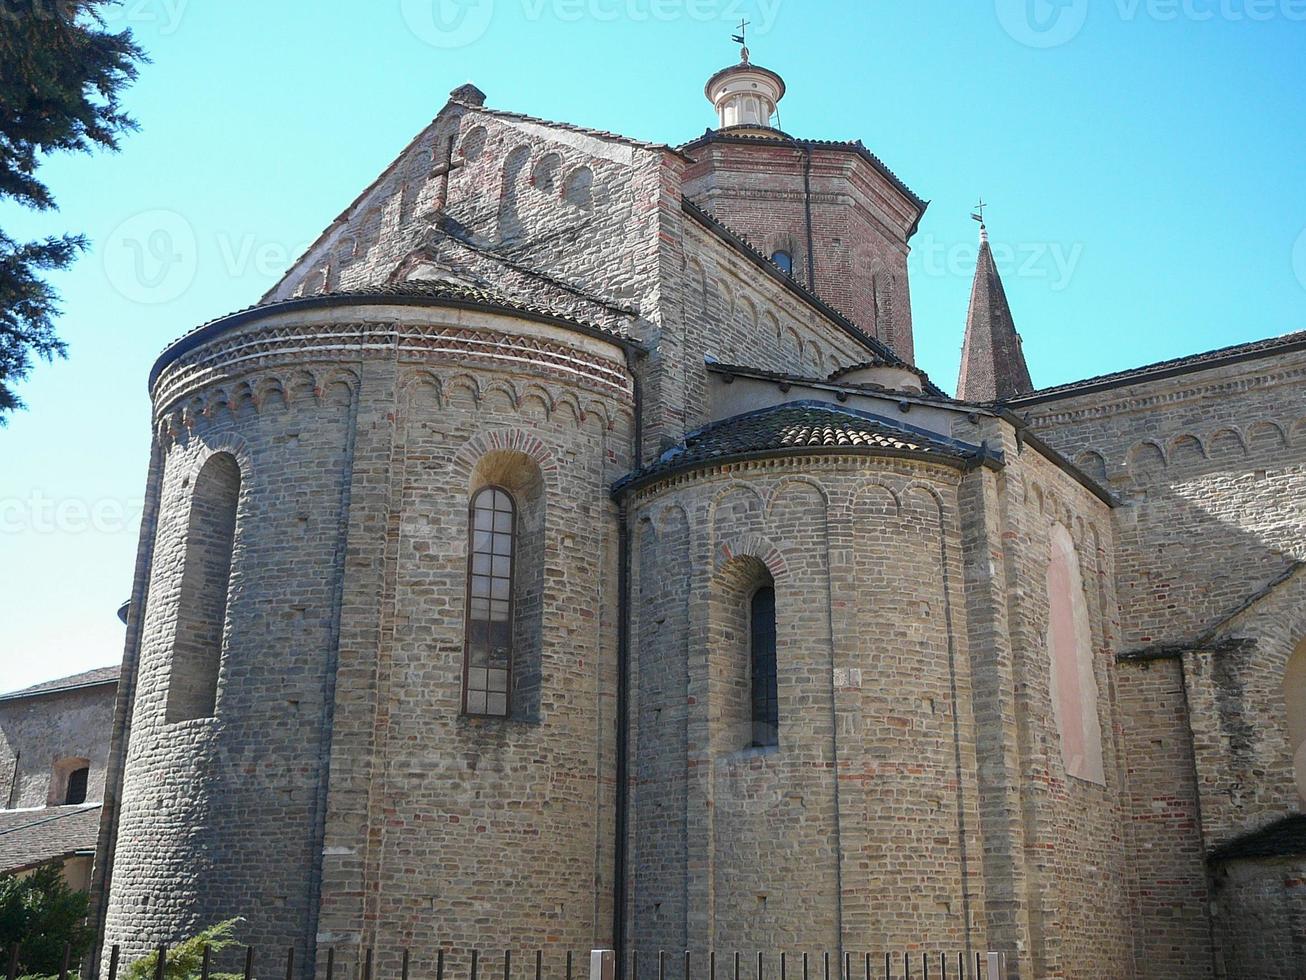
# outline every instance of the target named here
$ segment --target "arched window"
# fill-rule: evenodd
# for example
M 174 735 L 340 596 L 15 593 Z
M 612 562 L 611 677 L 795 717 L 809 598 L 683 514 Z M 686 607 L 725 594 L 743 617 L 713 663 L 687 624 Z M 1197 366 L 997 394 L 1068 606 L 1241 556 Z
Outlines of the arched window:
M 185 545 L 176 632 L 167 695 L 166 722 L 172 723 L 214 715 L 227 609 L 241 480 L 239 465 L 229 453 L 215 453 L 205 463 L 194 481 Z
M 68 757 L 57 760 L 53 768 L 46 802 L 48 806 L 77 805 L 85 802 L 88 793 L 89 771 L 90 760 L 84 757 Z
M 463 712 L 472 715 L 507 716 L 510 712 L 513 630 L 514 568 L 517 514 L 515 501 L 507 491 L 497 486 L 486 486 L 473 496 L 471 506 L 463 692 Z
M 1289 748 L 1292 753 L 1295 778 L 1300 800 L 1306 806 L 1306 639 L 1298 645 L 1289 661 L 1285 673 L 1283 687 L 1287 710 L 1287 728 Z
M 770 586 L 762 586 L 752 595 L 750 610 L 750 665 L 752 732 L 752 746 L 763 747 L 778 745 L 778 705 L 776 643 L 775 590 Z
M 790 253 L 783 250 L 776 250 L 771 256 L 771 261 L 776 265 L 787 275 L 792 275 L 793 261 Z
M 571 173 L 567 181 L 564 191 L 565 200 L 572 205 L 583 208 L 589 208 L 592 203 L 593 172 L 587 167 L 581 167 Z
M 69 773 L 64 802 L 65 805 L 79 805 L 85 803 L 88 791 L 89 767 L 83 766 Z

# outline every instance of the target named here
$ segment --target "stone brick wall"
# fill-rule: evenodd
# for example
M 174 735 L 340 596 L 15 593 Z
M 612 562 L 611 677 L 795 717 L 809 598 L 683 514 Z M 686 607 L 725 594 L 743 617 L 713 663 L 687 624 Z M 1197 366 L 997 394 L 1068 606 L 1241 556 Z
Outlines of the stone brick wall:
M 1010 425 L 984 418 L 958 426 L 957 436 L 1002 449 L 1007 465 L 999 474 L 977 473 L 965 493 L 967 606 L 970 616 L 980 767 L 980 810 L 987 887 L 991 896 L 991 930 L 995 945 L 1009 950 L 1032 975 L 1132 975 L 1131 930 L 1127 915 L 1126 864 L 1120 843 L 1125 827 L 1114 657 L 1119 635 L 1113 577 L 1113 540 L 1109 508 L 1051 461 L 1029 446 L 1020 446 Z M 1088 614 L 1105 776 L 1102 784 L 1067 775 L 1056 716 L 1048 642 L 1049 599 L 1046 584 L 1053 526 L 1064 526 L 1074 541 Z
M 557 327 L 488 314 L 376 304 L 359 309 L 267 314 L 178 357 L 161 375 L 154 391 L 165 456 L 117 841 L 107 908 L 107 938 L 135 952 L 226 916 L 246 914 L 245 938 L 278 947 L 360 942 L 390 947 L 486 941 L 485 908 L 495 908 L 495 941 L 520 948 L 557 943 L 585 949 L 611 934 L 616 584 L 615 518 L 606 487 L 632 467 L 632 397 L 621 346 Z M 537 705 L 504 721 L 460 716 L 468 502 L 480 463 L 530 459 L 544 480 L 541 627 L 521 642 L 538 645 Z M 168 724 L 163 714 L 193 481 L 206 457 L 231 452 L 242 478 L 215 718 Z
M 1022 975 L 1133 975 L 1127 901 L 1112 654 L 1118 631 L 1110 582 L 1110 530 L 1107 506 L 1031 449 L 1020 454 L 1009 426 L 987 435 L 1007 442 L 1008 469 L 967 473 L 895 461 L 791 459 L 724 466 L 640 491 L 637 517 L 634 779 L 632 932 L 639 947 L 837 947 L 860 950 L 919 944 L 927 948 L 1007 948 Z M 1047 600 L 1042 588 L 1052 522 L 1072 528 L 1084 571 L 1107 769 L 1106 786 L 1065 776 L 1057 741 L 1046 647 Z M 776 581 L 781 744 L 771 750 L 743 748 L 731 708 L 740 654 L 737 573 L 740 560 L 763 563 Z
M 907 269 L 908 241 L 918 218 L 917 207 L 853 150 L 814 147 L 781 140 L 727 137 L 695 141 L 686 150 L 695 160 L 685 171 L 685 193 L 769 256 L 780 249 L 791 254 L 794 276 L 910 362 L 913 358 L 912 322 Z M 808 268 L 808 218 L 810 213 L 813 269 Z
M 1204 853 L 1299 808 L 1281 684 L 1288 657 L 1306 634 L 1295 564 L 1306 550 L 1306 522 L 1299 502 L 1306 487 L 1306 394 L 1300 382 L 1306 362 L 1301 353 L 1270 353 L 1110 388 L 1016 403 L 1043 436 L 1109 485 L 1124 503 L 1115 516 L 1123 648 L 1142 662 L 1123 667 L 1120 676 L 1127 721 L 1132 809 L 1131 849 L 1140 964 L 1177 963 L 1183 947 L 1194 950 L 1210 942 Z M 1227 927 L 1218 919 L 1236 907 L 1226 904 L 1215 907 L 1217 947 Z M 1174 975 L 1208 976 L 1195 956 Z
M 32 697 L 0 701 L 0 808 L 11 809 L 42 807 L 65 802 L 61 794 L 52 799 L 52 788 L 57 794 L 64 783 L 55 773 L 58 763 L 72 759 L 86 759 L 90 769 L 86 800 L 92 802 L 103 799 L 107 754 L 107 736 L 112 727 L 114 684 L 45 694 Z
M 1306 945 L 1302 925 L 1306 917 L 1306 859 L 1295 858 L 1240 861 L 1216 868 L 1214 876 L 1214 900 L 1216 909 L 1223 975 L 1229 978 L 1256 978 L 1260 980 L 1300 980 L 1306 960 Z

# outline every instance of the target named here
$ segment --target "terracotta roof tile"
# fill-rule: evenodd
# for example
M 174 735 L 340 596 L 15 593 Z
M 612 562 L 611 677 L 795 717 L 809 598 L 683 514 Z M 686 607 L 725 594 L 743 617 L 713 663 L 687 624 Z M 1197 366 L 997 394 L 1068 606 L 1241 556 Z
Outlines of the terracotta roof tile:
M 987 455 L 983 449 L 866 413 L 815 401 L 796 401 L 725 419 L 689 433 L 683 441 L 662 454 L 654 464 L 623 482 L 643 482 L 660 474 L 756 454 L 797 453 L 807 450 L 826 452 L 846 449 L 853 453 L 880 452 L 889 455 L 933 456 L 952 463 L 983 459 Z

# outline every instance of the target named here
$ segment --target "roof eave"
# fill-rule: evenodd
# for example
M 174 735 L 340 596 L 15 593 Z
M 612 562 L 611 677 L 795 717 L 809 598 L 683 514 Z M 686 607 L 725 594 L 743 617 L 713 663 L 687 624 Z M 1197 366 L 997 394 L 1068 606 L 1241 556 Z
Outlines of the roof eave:
M 232 313 L 204 325 L 170 344 L 155 361 L 148 376 L 148 388 L 152 392 L 163 370 L 177 358 L 235 327 L 264 316 L 280 313 L 322 308 L 355 306 L 360 307 L 408 306 L 457 309 L 491 313 L 559 327 L 610 343 L 626 352 L 645 353 L 647 349 L 636 340 L 622 337 L 581 321 L 493 302 L 454 297 L 443 297 L 395 294 L 361 295 L 354 293 L 326 293 L 265 304 Z
M 986 449 L 967 455 L 936 451 L 922 451 L 863 446 L 809 446 L 805 447 L 784 447 L 731 453 L 703 460 L 693 460 L 626 476 L 614 483 L 610 492 L 614 500 L 662 481 L 687 473 L 736 463 L 813 456 L 838 456 L 901 459 L 940 465 L 965 472 L 978 468 L 999 469 L 1004 465 L 1000 455 Z

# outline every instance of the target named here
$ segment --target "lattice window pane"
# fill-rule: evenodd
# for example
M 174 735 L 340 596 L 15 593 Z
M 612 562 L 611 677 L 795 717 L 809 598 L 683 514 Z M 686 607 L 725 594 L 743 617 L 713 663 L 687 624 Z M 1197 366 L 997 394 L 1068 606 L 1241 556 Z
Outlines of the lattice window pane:
M 516 508 L 511 495 L 498 488 L 484 488 L 473 498 L 469 560 L 468 602 L 465 658 L 464 709 L 469 714 L 507 716 L 510 712 L 512 653 L 513 583 L 516 528 Z

